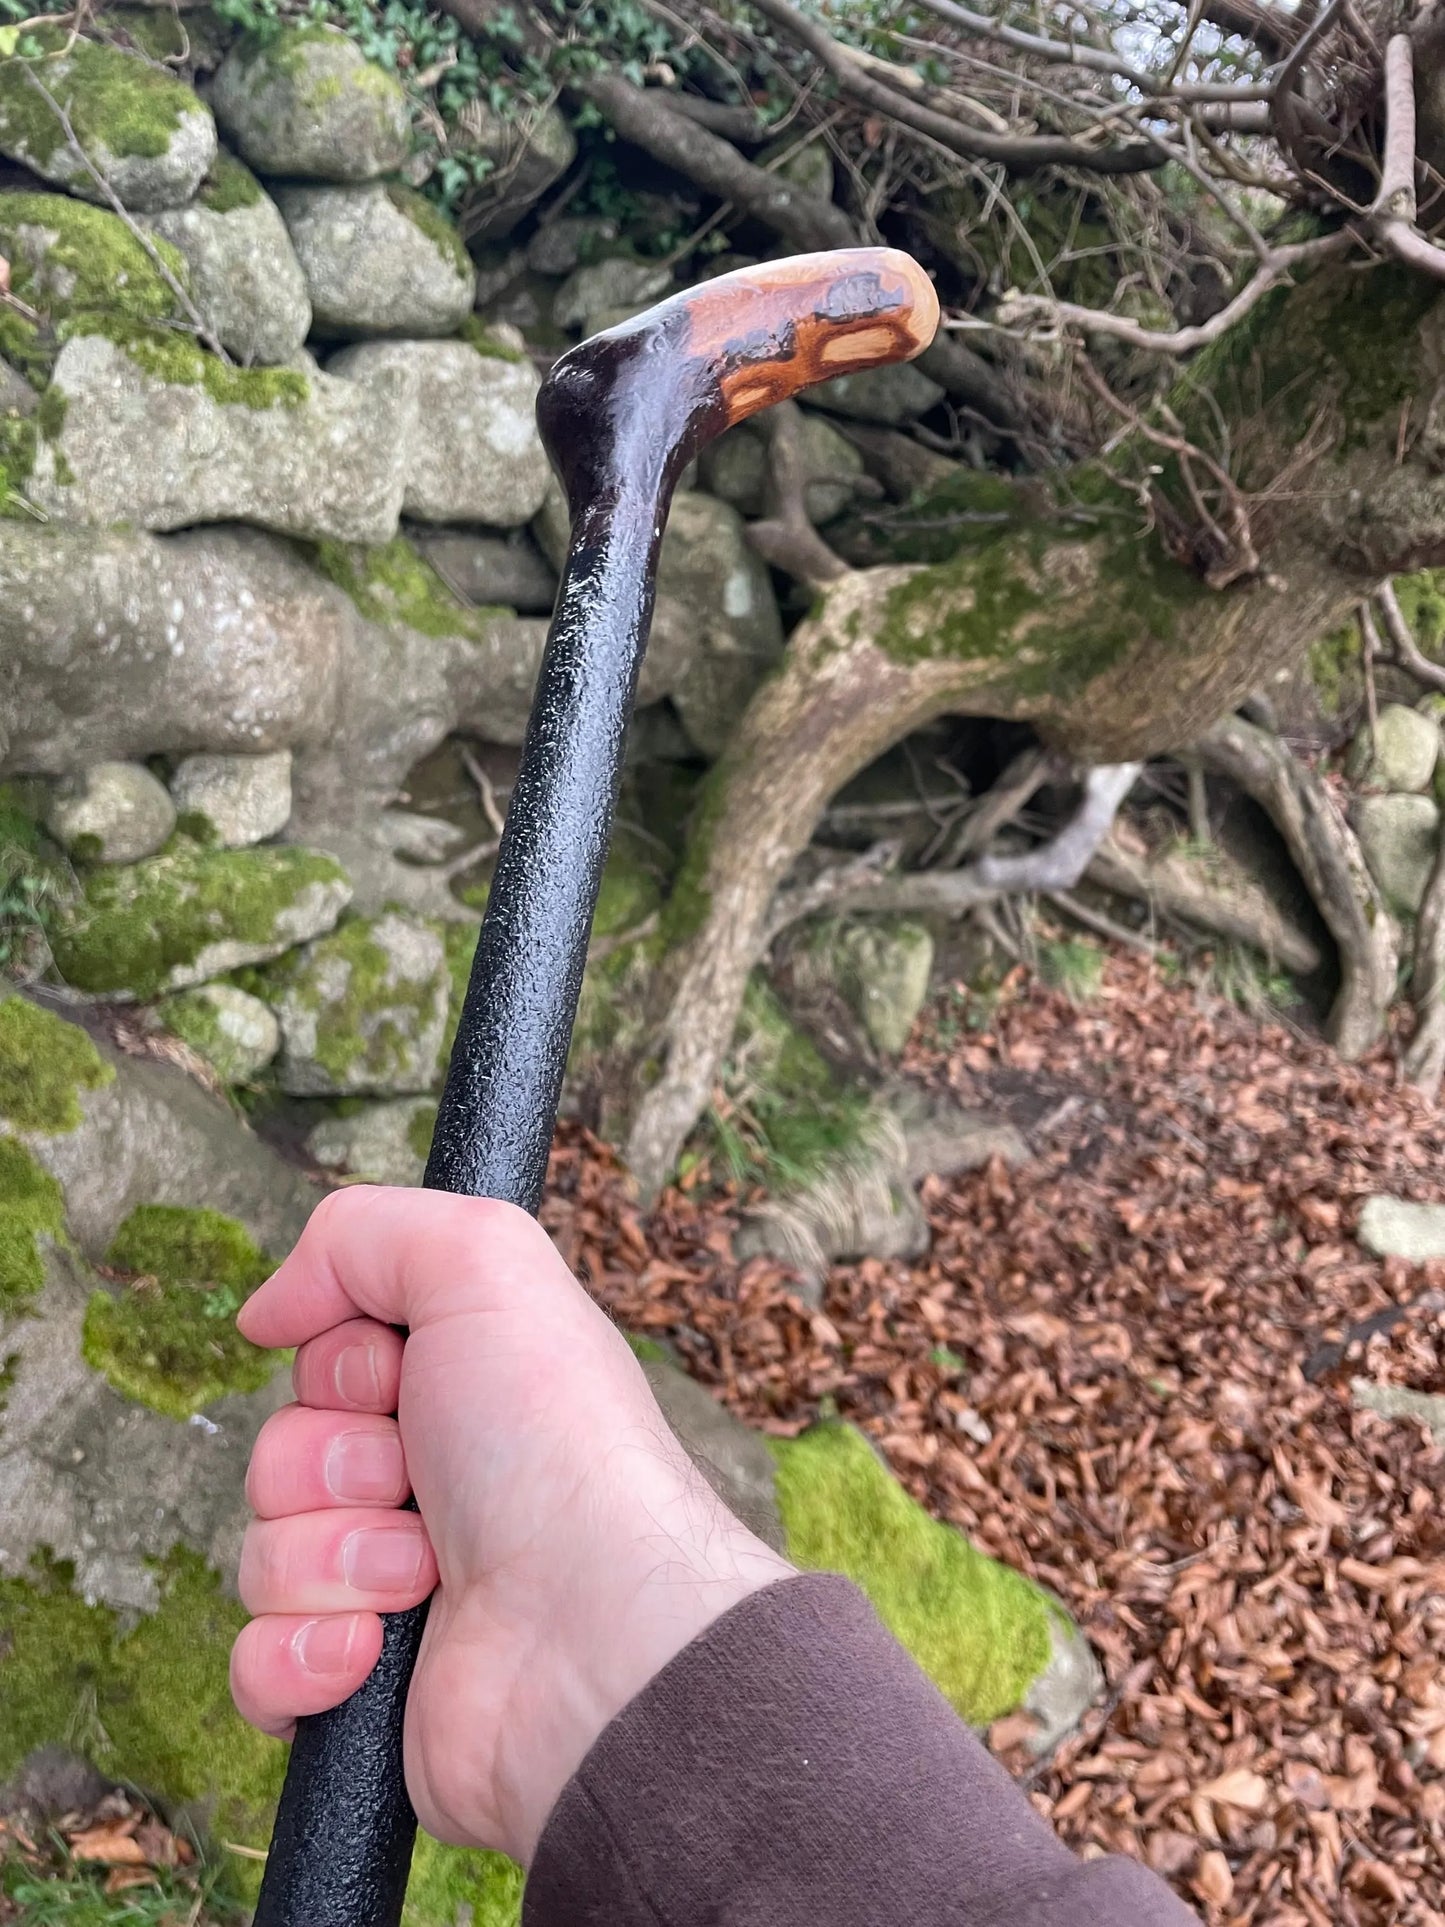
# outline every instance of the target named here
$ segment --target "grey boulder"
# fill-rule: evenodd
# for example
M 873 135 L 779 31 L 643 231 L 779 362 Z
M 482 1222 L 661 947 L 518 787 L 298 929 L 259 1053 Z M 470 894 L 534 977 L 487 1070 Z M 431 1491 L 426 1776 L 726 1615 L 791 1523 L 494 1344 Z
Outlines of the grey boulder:
M 306 281 L 317 331 L 335 337 L 372 336 L 441 336 L 454 332 L 472 311 L 476 276 L 464 245 L 445 217 L 408 188 L 368 185 L 351 187 L 293 186 L 277 189 L 277 199 Z
M 844 987 L 875 1049 L 886 1055 L 900 1054 L 927 997 L 934 954 L 934 941 L 926 927 L 916 921 L 899 919 L 847 925 L 839 942 L 841 971 Z
M 859 451 L 821 415 L 805 414 L 800 419 L 807 506 L 813 522 L 822 525 L 836 518 L 851 505 L 856 492 L 849 479 L 864 474 L 864 460 Z M 734 428 L 704 450 L 700 463 L 702 479 L 708 490 L 750 518 L 764 514 L 767 504 L 768 445 L 764 431 L 755 421 Z
M 342 351 L 327 364 L 332 375 L 357 384 L 360 391 L 409 389 L 414 398 L 409 431 L 396 454 L 403 471 L 402 513 L 421 522 L 517 527 L 532 519 L 546 495 L 551 473 L 534 420 L 539 380 L 529 360 L 479 352 L 466 341 L 368 342 Z
M 476 534 L 467 531 L 411 530 L 414 543 L 436 571 L 458 596 L 473 604 L 506 607 L 522 615 L 547 614 L 554 608 L 558 575 L 524 531 L 505 536 Z
M 576 268 L 557 291 L 552 304 L 552 320 L 559 329 L 594 333 L 602 316 L 618 319 L 647 307 L 673 285 L 671 271 L 657 264 L 620 255 Z
M 78 858 L 117 863 L 131 863 L 154 854 L 166 843 L 176 824 L 176 810 L 164 786 L 142 763 L 108 761 L 92 765 L 81 774 L 62 783 L 51 796 L 46 813 L 46 829 L 69 852 Z
M 231 983 L 213 982 L 180 993 L 159 1003 L 157 1013 L 168 1029 L 205 1059 L 226 1083 L 243 1084 L 253 1080 L 274 1058 L 280 1046 L 279 1024 L 266 1003 Z
M 224 347 L 245 364 L 285 364 L 299 353 L 311 328 L 311 308 L 305 280 L 278 208 L 243 167 L 227 157 L 220 181 L 234 188 L 234 195 L 217 195 L 214 207 L 204 194 L 190 205 L 152 215 L 149 225 L 186 259 L 196 306 Z
M 808 391 L 806 401 L 811 406 L 853 419 L 893 427 L 923 415 L 943 397 L 944 389 L 909 363 L 899 363 L 836 378 Z
M 670 696 L 691 739 L 706 756 L 719 754 L 757 686 L 782 653 L 784 640 L 781 618 L 766 566 L 747 544 L 741 517 L 724 503 L 698 492 L 680 491 L 675 498 L 659 560 L 657 603 L 651 642 L 644 662 L 642 702 Z
M 361 542 L 383 542 L 395 534 L 403 493 L 403 476 L 396 450 L 410 432 L 411 390 L 379 381 L 365 389 L 318 373 L 231 370 L 196 351 L 184 364 L 185 379 L 166 380 L 103 335 L 86 335 L 67 341 L 56 362 L 52 388 L 66 403 L 63 423 L 53 439 L 40 441 L 27 493 L 38 508 L 58 521 L 102 526 L 122 522 L 153 530 L 170 530 L 202 522 L 247 521 L 283 534 Z
M 410 118 L 405 93 L 396 78 L 367 60 L 349 36 L 321 25 L 290 29 L 263 43 L 245 38 L 227 55 L 216 76 L 211 97 L 216 117 L 246 160 L 263 173 L 333 182 L 366 182 L 400 168 L 410 147 Z
M 1362 1210 L 1357 1235 L 1364 1248 L 1381 1257 L 1399 1257 L 1413 1263 L 1424 1263 L 1445 1258 L 1445 1205 L 1415 1202 L 1378 1194 L 1368 1198 Z
M 1372 731 L 1368 721 L 1361 725 L 1352 743 L 1346 771 L 1352 781 L 1390 792 L 1422 792 L 1428 789 L 1439 757 L 1441 738 L 1437 719 L 1400 704 L 1385 704 L 1380 708 Z
M 1412 794 L 1386 794 L 1359 798 L 1353 810 L 1354 825 L 1364 858 L 1389 908 L 1401 916 L 1413 916 L 1418 913 L 1435 859 L 1439 836 L 1440 810 L 1430 797 Z
M 423 1097 L 372 1103 L 346 1116 L 326 1119 L 312 1130 L 305 1143 L 310 1156 L 322 1167 L 345 1172 L 381 1185 L 420 1186 L 436 1110 L 435 1100 Z
M 552 184 L 564 174 L 577 156 L 577 143 L 566 117 L 553 105 L 503 116 L 478 97 L 459 114 L 452 143 L 460 149 L 479 155 L 492 163 L 490 174 L 470 199 L 467 209 L 468 229 L 474 241 L 498 240 L 507 236 Z
M 189 817 L 205 819 L 202 827 L 207 838 L 225 848 L 241 848 L 280 834 L 291 815 L 291 751 L 282 750 L 254 756 L 201 753 L 184 758 L 173 774 L 169 790 L 178 810 Z

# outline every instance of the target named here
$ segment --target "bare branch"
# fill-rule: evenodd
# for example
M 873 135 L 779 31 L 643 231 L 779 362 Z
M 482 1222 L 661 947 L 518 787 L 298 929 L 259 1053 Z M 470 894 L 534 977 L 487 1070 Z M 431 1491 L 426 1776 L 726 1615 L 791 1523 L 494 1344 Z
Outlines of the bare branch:
M 1376 592 L 1375 596 L 1390 644 L 1388 657 L 1424 686 L 1445 693 L 1445 668 L 1427 658 L 1419 648 L 1407 622 L 1392 583 L 1387 581 Z M 1367 605 L 1362 605 L 1361 623 L 1367 634 L 1374 628 Z M 1378 653 L 1378 637 L 1374 642 Z
M 1370 225 L 1383 246 L 1406 264 L 1440 280 L 1445 280 L 1445 249 L 1434 243 L 1416 226 L 1417 208 L 1415 177 L 1418 160 L 1416 145 L 1416 111 L 1412 41 L 1409 33 L 1397 33 L 1386 44 L 1384 92 L 1385 132 L 1380 187 L 1370 210 Z
M 1168 155 L 1152 137 L 1120 147 L 1102 147 L 1061 137 L 1034 135 L 1004 136 L 962 125 L 957 118 L 920 105 L 905 94 L 874 79 L 823 26 L 800 13 L 786 0 L 752 0 L 753 6 L 813 55 L 848 95 L 964 157 L 996 161 L 1013 173 L 1029 173 L 1051 166 L 1073 166 L 1107 174 L 1129 174 L 1161 166 Z
M 1233 299 L 1205 323 L 1169 331 L 1151 330 L 1125 316 L 1039 296 L 1011 294 L 1001 302 L 996 317 L 1003 327 L 1020 327 L 1039 320 L 1117 339 L 1139 349 L 1173 355 L 1186 355 L 1220 338 L 1254 308 L 1260 300 L 1302 264 L 1346 251 L 1354 240 L 1348 232 L 1342 232 L 1270 250 L 1260 268 Z
M 1410 993 L 1417 1015 L 1416 1030 L 1405 1053 L 1403 1063 L 1406 1079 L 1432 1099 L 1437 1098 L 1445 1068 L 1445 819 L 1442 819 L 1434 862 L 1418 914 Z

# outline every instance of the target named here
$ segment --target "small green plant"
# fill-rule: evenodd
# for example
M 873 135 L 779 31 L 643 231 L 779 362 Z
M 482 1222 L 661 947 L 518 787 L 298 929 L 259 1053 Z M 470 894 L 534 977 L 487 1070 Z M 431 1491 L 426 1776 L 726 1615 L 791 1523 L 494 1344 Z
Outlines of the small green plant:
M 15 1911 L 12 1917 L 27 1927 L 228 1927 L 241 1916 L 216 1893 L 216 1875 L 207 1873 L 197 1880 L 165 1870 L 156 1870 L 148 1881 L 109 1895 L 105 1890 L 106 1869 L 81 1865 L 68 1858 L 51 1873 L 36 1869 L 18 1858 L 0 1861 L 0 1893 Z
M 1040 942 L 1038 949 L 1039 972 L 1045 983 L 1064 994 L 1072 1003 L 1081 1004 L 1093 1000 L 1101 990 L 1108 954 L 1098 945 L 1080 937 Z
M 0 972 L 20 981 L 37 975 L 46 958 L 45 929 L 50 911 L 73 894 L 66 866 L 49 851 L 38 828 L 11 791 L 0 785 Z
M 1253 1017 L 1276 1016 L 1299 1001 L 1293 980 L 1257 953 L 1241 944 L 1225 941 L 1214 951 L 1210 969 L 1210 978 L 1215 991 Z

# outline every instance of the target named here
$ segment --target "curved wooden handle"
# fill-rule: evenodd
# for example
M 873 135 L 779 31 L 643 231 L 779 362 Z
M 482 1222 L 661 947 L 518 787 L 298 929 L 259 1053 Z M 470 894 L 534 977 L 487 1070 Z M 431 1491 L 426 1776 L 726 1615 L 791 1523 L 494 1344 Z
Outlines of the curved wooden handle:
M 731 272 L 671 297 L 640 315 L 589 338 L 558 361 L 538 399 L 538 426 L 575 510 L 634 482 L 646 486 L 661 475 L 670 483 L 701 446 L 738 422 L 819 382 L 917 356 L 933 341 L 940 307 L 929 277 L 909 255 L 889 248 L 860 248 L 796 256 Z

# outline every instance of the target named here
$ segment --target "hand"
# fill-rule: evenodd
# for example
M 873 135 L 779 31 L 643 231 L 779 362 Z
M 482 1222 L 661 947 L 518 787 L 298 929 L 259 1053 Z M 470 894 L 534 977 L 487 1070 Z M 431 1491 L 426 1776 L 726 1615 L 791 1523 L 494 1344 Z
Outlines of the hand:
M 247 1494 L 257 1517 L 246 1533 L 238 1587 L 253 1618 L 232 1652 L 232 1693 L 243 1716 L 268 1732 L 289 1737 L 296 1717 L 333 1707 L 361 1684 L 381 1649 L 380 1612 L 409 1608 L 437 1587 L 409 1694 L 404 1745 L 408 1789 L 422 1825 L 443 1841 L 498 1848 L 526 1863 L 556 1798 L 606 1724 L 675 1655 L 729 1607 L 793 1570 L 744 1528 L 712 1493 L 669 1430 L 625 1339 L 579 1287 L 536 1222 L 512 1206 L 418 1190 L 349 1187 L 321 1203 L 289 1259 L 243 1308 L 237 1323 L 260 1346 L 298 1346 L 293 1375 L 297 1399 L 263 1426 L 252 1455 Z M 398 1509 L 414 1489 L 421 1516 Z

